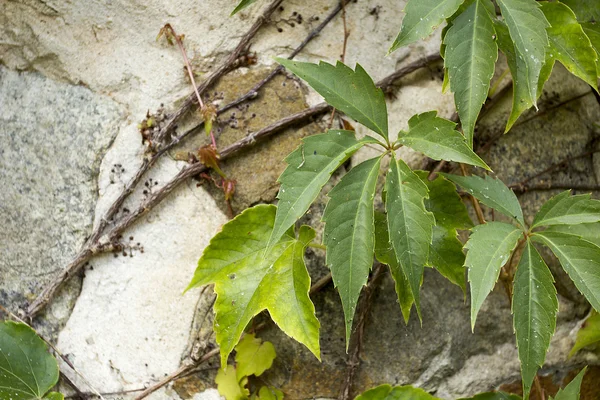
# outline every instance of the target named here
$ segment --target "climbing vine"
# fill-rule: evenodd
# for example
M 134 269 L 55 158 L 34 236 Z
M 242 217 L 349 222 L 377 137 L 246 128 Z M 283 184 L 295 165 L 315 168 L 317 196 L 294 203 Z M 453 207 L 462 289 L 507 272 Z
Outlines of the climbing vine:
M 506 56 L 513 87 L 512 110 L 506 124 L 507 133 L 525 111 L 535 106 L 557 60 L 597 92 L 600 73 L 600 5 L 592 0 L 537 1 L 531 0 L 409 0 L 399 34 L 391 46 L 390 53 L 430 35 L 444 23 L 440 53 L 444 61 L 443 91 L 453 92 L 460 125 L 431 111 L 418 114 L 408 120 L 408 128 L 391 140 L 384 92 L 358 63 L 353 69 L 342 62 L 311 64 L 290 59 L 277 58 L 280 65 L 268 79 L 285 68 L 311 86 L 327 102 L 297 117 L 302 119 L 334 108 L 373 132 L 358 139 L 353 129 L 332 130 L 306 138 L 285 160 L 287 167 L 279 178 L 278 205 L 258 205 L 246 210 L 223 226 L 204 251 L 188 289 L 213 283 L 216 294 L 214 329 L 222 363 L 217 378 L 219 390 L 228 400 L 252 398 L 281 399 L 284 393 L 267 384 L 250 393 L 247 377 L 257 377 L 270 367 L 276 354 L 273 346 L 247 331 L 254 317 L 266 309 L 277 326 L 320 358 L 319 325 L 310 296 L 311 282 L 303 257 L 308 247 L 325 251 L 327 265 L 343 306 L 347 349 L 353 332 L 360 295 L 370 278 L 387 265 L 393 277 L 401 313 L 407 323 L 413 310 L 421 321 L 421 289 L 425 268 L 433 268 L 466 293 L 469 284 L 472 329 L 482 305 L 498 280 L 502 280 L 511 304 L 525 399 L 529 396 L 555 331 L 558 302 L 553 276 L 534 245 L 546 245 L 594 309 L 600 312 L 600 202 L 587 194 L 573 195 L 568 190 L 546 201 L 532 218 L 525 218 L 517 197 L 473 150 L 475 127 L 482 108 L 489 95 L 499 50 Z M 201 93 L 237 61 L 241 50 L 203 84 L 196 86 L 183 44 L 183 38 L 167 23 L 160 34 L 180 48 L 195 91 L 176 114 L 159 125 L 149 114 L 140 129 L 149 150 L 135 178 L 109 211 L 113 215 L 153 163 L 190 132 L 169 141 L 175 121 L 197 102 L 211 144 L 199 150 L 188 166 L 166 188 L 149 197 L 139 210 L 118 222 L 103 236 L 110 218 L 105 218 L 60 279 L 47 288 L 25 313 L 32 319 L 49 301 L 53 294 L 86 260 L 100 251 L 120 249 L 119 234 L 168 194 L 177 183 L 211 169 L 219 174 L 227 203 L 235 193 L 235 182 L 220 170 L 219 161 L 258 137 L 258 133 L 231 148 L 217 149 L 211 126 L 220 112 L 253 97 L 266 81 L 261 82 L 234 104 L 220 109 L 202 102 Z M 58 366 L 43 342 L 26 323 L 3 322 L 0 329 L 0 399 L 61 399 L 62 394 L 48 391 L 58 382 Z M 315 241 L 317 231 L 305 225 L 296 228 L 296 222 L 304 215 L 334 173 L 357 151 L 367 145 L 380 149 L 380 154 L 353 167 L 327 194 L 322 244 Z M 405 146 L 443 163 L 457 163 L 463 175 L 413 170 L 395 152 Z M 436 398 L 416 387 L 381 385 L 362 394 L 356 399 Z M 592 315 L 580 333 L 573 352 L 598 341 L 597 315 Z M 585 370 L 555 396 L 555 400 L 577 399 Z M 468 194 L 478 215 L 478 225 L 473 224 L 459 194 Z M 479 203 L 505 216 L 502 221 L 485 221 Z M 472 399 L 516 399 L 520 397 L 499 392 L 477 395 Z M 257 0 L 242 0 L 231 14 L 249 6 Z M 465 245 L 458 238 L 459 230 L 471 231 Z M 229 356 L 235 350 L 235 364 L 227 367 Z M 281 1 L 275 1 L 267 11 L 271 14 Z M 295 120 L 281 122 L 286 127 Z

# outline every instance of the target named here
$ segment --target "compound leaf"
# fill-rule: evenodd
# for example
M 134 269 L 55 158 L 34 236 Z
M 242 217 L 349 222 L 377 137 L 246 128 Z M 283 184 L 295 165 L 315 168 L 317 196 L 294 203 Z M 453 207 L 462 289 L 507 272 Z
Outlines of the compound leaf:
M 428 196 L 428 188 L 417 175 L 404 162 L 394 157 L 390 162 L 390 169 L 387 174 L 385 186 L 386 193 L 386 200 L 385 205 L 387 213 L 389 234 L 391 243 L 396 255 L 397 260 L 408 281 L 415 303 L 420 318 L 420 307 L 419 290 L 423 274 L 424 266 L 427 262 L 430 245 L 432 241 L 432 233 L 435 220 L 432 214 L 425 209 L 424 201 Z
M 532 226 L 533 227 L 570 224 L 591 223 L 600 221 L 600 200 L 591 199 L 591 194 L 586 194 L 570 196 L 570 190 L 567 190 L 552 198 L 542 205 L 535 217 Z
M 267 246 L 269 250 L 285 233 L 308 209 L 334 171 L 341 165 L 357 150 L 366 142 L 356 140 L 353 131 L 337 131 L 331 130 L 324 134 L 310 136 L 303 139 L 303 143 L 293 152 L 287 156 L 285 160 L 288 165 L 278 180 L 281 184 L 278 196 L 279 200 L 274 228 Z
M 559 390 L 555 396 L 554 400 L 580 400 L 580 389 L 582 381 L 588 367 L 586 367 L 564 388 Z
M 543 2 L 541 8 L 551 25 L 548 29 L 549 47 L 546 57 L 546 62 L 551 66 L 555 60 L 559 61 L 572 73 L 589 84 L 597 90 L 597 71 L 596 67 L 597 55 L 588 37 L 581 26 L 572 10 L 567 6 L 559 2 Z
M 583 348 L 600 342 L 600 314 L 596 313 L 587 318 L 584 322 L 582 326 L 577 333 L 576 341 L 570 353 L 569 352 L 569 357 L 573 356 L 576 353 Z
M 556 314 L 558 310 L 557 292 L 554 286 L 554 280 L 552 275 L 542 258 L 533 245 L 528 241 L 520 260 L 514 280 L 514 291 L 512 305 L 512 310 L 514 317 L 514 325 L 521 368 L 524 398 L 528 398 L 532 384 L 538 370 L 543 364 L 551 339 L 556 327 Z
M 266 370 L 270 368 L 276 356 L 276 352 L 272 343 L 267 341 L 263 341 L 252 334 L 246 334 L 240 341 L 235 348 L 236 354 L 235 358 L 237 375 L 238 381 L 244 377 L 252 375 L 259 376 Z
M 235 15 L 237 13 L 242 10 L 246 8 L 257 1 L 258 0 L 241 0 L 238 4 L 234 9 L 230 15 L 231 16 Z
M 500 179 L 492 178 L 486 175 L 485 179 L 477 176 L 462 176 L 442 173 L 443 176 L 460 186 L 487 206 L 492 208 L 515 220 L 524 227 L 524 222 L 522 210 L 518 200 L 514 192 L 507 187 Z
M 414 302 L 414 299 L 407 279 L 399 265 L 393 248 L 389 240 L 389 234 L 387 224 L 387 219 L 385 214 L 375 211 L 375 236 L 376 240 L 375 249 L 375 256 L 378 261 L 389 266 L 393 278 L 395 282 L 395 288 L 403 317 L 406 324 L 408 323 L 412 306 Z
M 461 14 L 454 21 L 444 38 L 444 63 L 448 73 L 450 87 L 454 95 L 457 111 L 459 115 L 468 145 L 472 148 L 474 127 L 481 108 L 487 97 L 491 79 L 493 75 L 498 53 L 495 37 L 494 25 L 490 12 L 493 12 L 493 6 L 489 0 L 476 0 Z
M 304 251 L 309 242 L 315 237 L 315 232 L 308 226 L 300 227 L 297 239 L 291 229 L 267 252 L 267 244 L 275 222 L 276 207 L 271 205 L 259 205 L 248 209 L 223 226 L 222 231 L 214 236 L 200 259 L 193 279 L 188 288 L 214 283 L 217 299 L 214 307 L 216 312 L 214 328 L 217 342 L 221 349 L 221 361 L 224 366 L 228 356 L 240 338 L 245 328 L 252 318 L 263 310 L 267 310 L 276 324 L 288 335 L 306 346 L 315 356 L 319 357 L 319 323 L 315 316 L 314 306 L 309 297 L 310 279 L 304 263 Z
M 351 169 L 327 195 L 330 199 L 325 209 L 323 219 L 325 223 L 324 236 L 324 243 L 327 249 L 326 256 L 326 262 L 331 270 L 334 283 L 337 288 L 341 298 L 345 317 L 347 345 L 349 342 L 351 329 L 356 306 L 362 287 L 366 284 L 369 272 L 373 264 L 373 258 L 375 243 L 374 210 L 374 198 L 381 157 L 378 157 L 364 162 Z
M 468 251 L 466 258 L 465 265 L 468 269 L 468 278 L 471 289 L 471 325 L 474 330 L 477 315 L 484 301 L 493 288 L 498 278 L 502 266 L 509 261 L 510 256 L 523 232 L 519 229 L 512 225 L 500 222 L 490 222 L 474 227 L 465 247 Z
M 400 31 L 389 51 L 390 53 L 401 47 L 425 38 L 431 34 L 433 30 L 456 12 L 464 0 L 409 0 L 404 10 L 406 14 L 402 22 L 402 26 Z
M 548 36 L 546 30 L 549 24 L 540 8 L 539 4 L 534 0 L 497 0 L 501 12 L 515 46 L 517 58 L 521 59 L 524 70 L 524 76 L 527 82 L 522 82 L 528 89 L 527 97 L 523 97 L 523 101 L 535 105 L 538 97 L 538 83 L 541 69 L 545 61 L 546 49 L 548 45 Z
M 48 390 L 58 382 L 59 370 L 56 359 L 48 352 L 48 348 L 42 339 L 38 337 L 34 330 L 25 324 L 9 321 L 5 321 L 0 324 L 0 397 L 7 399 L 19 400 L 42 399 Z M 55 394 L 48 394 L 54 398 Z
M 375 85 L 372 79 L 358 63 L 354 71 L 343 63 L 339 62 L 334 66 L 322 61 L 318 64 L 301 62 L 278 58 L 275 59 L 287 69 L 304 80 L 332 106 L 379 134 L 387 140 L 388 130 L 387 110 L 383 91 Z
M 542 243 L 549 247 L 554 254 L 559 260 L 563 268 L 573 281 L 578 289 L 596 310 L 600 310 L 600 247 L 577 236 L 560 232 L 545 231 L 533 234 L 532 239 Z
M 437 111 L 431 111 L 415 115 L 408 120 L 409 128 L 408 132 L 400 132 L 399 136 L 398 143 L 408 146 L 424 154 L 429 157 L 437 160 L 441 159 L 469 164 L 481 167 L 490 170 L 489 166 L 476 154 L 472 150 L 461 133 L 455 130 L 456 124 L 446 119 L 437 117 Z
M 408 385 L 404 386 L 398 386 L 394 387 L 384 384 L 371 389 L 356 397 L 355 400 L 441 400 L 438 398 L 433 396 L 422 389 L 413 387 Z

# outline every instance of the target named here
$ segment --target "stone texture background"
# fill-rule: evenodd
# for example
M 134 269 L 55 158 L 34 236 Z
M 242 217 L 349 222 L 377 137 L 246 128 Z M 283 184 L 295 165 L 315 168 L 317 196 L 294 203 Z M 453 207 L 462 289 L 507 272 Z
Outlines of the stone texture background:
M 136 124 L 163 102 L 168 110 L 190 91 L 178 51 L 154 40 L 161 26 L 168 21 L 182 34 L 199 79 L 220 64 L 259 14 L 266 0 L 230 19 L 234 0 L 125 0 L 72 2 L 49 0 L 0 0 L 0 213 L 0 302 L 14 310 L 27 304 L 77 250 L 95 223 L 138 167 L 143 151 Z M 210 339 L 210 294 L 196 291 L 181 295 L 206 244 L 227 218 L 219 192 L 190 180 L 130 230 L 124 240 L 142 244 L 145 252 L 98 256 L 61 293 L 35 326 L 57 342 L 58 347 L 102 393 L 140 389 L 178 368 L 198 335 Z M 379 383 L 416 384 L 443 398 L 450 399 L 500 387 L 518 390 L 519 371 L 509 306 L 502 290 L 496 290 L 485 303 L 474 334 L 469 330 L 468 307 L 459 291 L 433 271 L 427 271 L 423 288 L 423 327 L 414 319 L 404 326 L 389 275 L 381 279 L 368 320 L 362 359 L 355 387 L 356 393 Z M 600 107 L 589 87 L 558 66 L 540 102 L 540 112 L 528 112 L 513 129 L 492 145 L 484 158 L 504 182 L 515 183 L 563 159 L 594 148 L 599 133 Z M 336 290 L 329 286 L 314 297 L 322 329 L 323 363 L 269 324 L 261 336 L 274 342 L 279 355 L 265 379 L 283 389 L 288 399 L 335 398 L 346 367 L 341 309 Z M 437 35 L 384 58 L 398 30 L 405 1 L 365 0 L 349 3 L 347 20 L 350 33 L 346 63 L 360 62 L 376 81 L 400 66 L 439 49 Z M 335 0 L 286 0 L 271 22 L 261 30 L 252 44 L 258 64 L 234 71 L 213 90 L 226 100 L 234 98 L 262 77 L 273 63 L 272 56 L 286 56 L 334 5 Z M 290 130 L 226 163 L 223 168 L 240 182 L 234 206 L 238 210 L 256 203 L 274 201 L 282 160 L 303 136 L 322 131 L 323 121 Z M 542 372 L 544 385 L 554 389 L 584 364 L 598 365 L 598 356 L 585 352 L 567 360 L 578 327 L 590 309 L 549 253 L 544 254 L 556 277 L 560 300 L 559 325 Z M 280 75 L 247 108 L 234 110 L 221 116 L 219 143 L 221 147 L 268 123 L 320 101 L 319 97 L 296 81 Z M 402 78 L 388 103 L 391 133 L 405 127 L 411 114 L 434 109 L 447 118 L 455 111 L 451 95 L 441 95 L 441 70 L 437 65 Z M 157 399 L 216 398 L 213 369 L 187 377 L 151 395 Z M 298 60 L 336 60 L 342 48 L 343 28 L 339 16 L 298 56 Z M 591 157 L 580 159 L 541 179 L 558 184 L 598 185 L 600 162 Z M 160 187 L 185 164 L 181 155 L 205 142 L 204 134 L 184 142 L 147 175 Z M 502 132 L 511 103 L 508 95 L 479 124 L 477 136 L 479 144 Z M 538 206 L 558 191 L 534 191 L 520 196 L 526 214 L 531 219 Z M 322 253 L 309 251 L 306 258 L 314 281 L 326 273 Z M 304 220 L 317 228 L 327 199 L 323 194 Z M 427 159 L 405 150 L 400 154 L 416 168 L 426 166 Z M 584 387 L 596 399 L 598 369 L 592 369 Z M 304 23 L 292 27 L 285 22 L 294 12 L 302 14 Z M 124 207 L 132 208 L 144 195 L 140 189 Z M 367 148 L 352 159 L 353 165 L 373 153 Z M 83 388 L 87 387 L 65 367 L 65 372 Z

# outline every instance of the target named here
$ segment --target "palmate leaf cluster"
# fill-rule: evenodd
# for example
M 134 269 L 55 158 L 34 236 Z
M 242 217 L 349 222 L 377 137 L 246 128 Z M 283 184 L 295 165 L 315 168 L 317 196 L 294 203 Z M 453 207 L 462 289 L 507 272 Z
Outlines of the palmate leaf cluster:
M 353 69 L 339 62 L 335 66 L 324 62 L 316 64 L 277 59 L 288 70 L 304 80 L 332 106 L 374 132 L 358 139 L 353 131 L 333 130 L 303 139 L 303 143 L 285 159 L 287 167 L 279 179 L 278 207 L 261 205 L 247 210 L 223 227 L 204 252 L 189 288 L 214 282 L 217 295 L 215 328 L 223 365 L 253 317 L 266 309 L 280 328 L 319 357 L 319 323 L 309 296 L 310 280 L 302 257 L 307 246 L 326 247 L 326 260 L 343 306 L 346 336 L 349 340 L 360 294 L 375 260 L 390 267 L 403 317 L 408 322 L 413 306 L 421 319 L 420 291 L 425 268 L 432 267 L 467 293 L 465 274 L 470 288 L 471 323 L 474 330 L 478 313 L 504 267 L 512 281 L 512 311 L 522 375 L 524 396 L 527 400 L 535 375 L 544 362 L 556 324 L 558 304 L 553 277 L 535 246 L 547 245 L 575 284 L 596 310 L 600 310 L 600 202 L 587 195 L 560 194 L 543 205 L 529 227 L 515 194 L 500 180 L 490 177 L 441 174 L 431 180 L 426 172 L 412 170 L 394 151 L 405 145 L 433 159 L 458 162 L 489 170 L 487 164 L 472 151 L 474 128 L 482 106 L 488 94 L 499 51 L 505 54 L 513 82 L 513 104 L 506 131 L 516 122 L 520 115 L 536 103 L 556 61 L 596 89 L 600 70 L 600 31 L 597 24 L 600 5 L 590 1 L 480 0 L 408 0 L 401 29 L 390 51 L 424 38 L 443 24 L 441 53 L 446 67 L 443 88 L 453 92 L 463 132 L 458 132 L 456 123 L 439 117 L 434 110 L 413 116 L 394 142 L 390 137 L 385 96 L 359 64 Z M 382 147 L 382 155 L 355 165 L 328 194 L 329 199 L 324 212 L 323 244 L 313 243 L 316 233 L 307 225 L 295 230 L 295 222 L 304 215 L 335 171 L 365 145 Z M 457 186 L 506 217 L 508 222 L 489 222 L 474 227 L 456 190 Z M 422 399 L 420 392 L 412 387 L 377 387 L 378 398 L 396 398 L 399 392 Z M 583 374 L 555 397 L 560 400 L 579 387 Z M 511 395 L 489 393 L 473 399 L 519 398 Z M 458 230 L 472 230 L 465 246 L 458 238 Z M 237 8 L 244 7 L 255 1 L 241 1 Z
M 259 205 L 245 211 L 227 224 L 211 241 L 201 258 L 189 288 L 214 282 L 217 295 L 215 329 L 223 364 L 240 338 L 251 319 L 265 309 L 283 331 L 303 344 L 319 358 L 319 326 L 314 307 L 308 296 L 310 280 L 303 259 L 304 250 L 315 237 L 315 231 L 304 225 L 295 233 L 294 224 L 307 210 L 335 171 L 363 145 L 381 145 L 382 155 L 353 167 L 328 194 L 329 200 L 323 218 L 325 225 L 323 243 L 327 250 L 326 260 L 341 298 L 345 316 L 347 339 L 350 335 L 358 298 L 372 268 L 375 255 L 391 267 L 406 320 L 414 303 L 420 317 L 420 288 L 425 266 L 433 266 L 464 290 L 464 258 L 456 230 L 471 227 L 466 210 L 452 184 L 441 177 L 429 182 L 426 173 L 412 171 L 404 161 L 396 158 L 392 149 L 405 145 L 432 157 L 455 160 L 490 169 L 470 148 L 461 133 L 455 130 L 455 124 L 437 116 L 434 111 L 411 117 L 408 130 L 399 134 L 399 139 L 393 144 L 389 141 L 386 103 L 382 92 L 360 66 L 353 70 L 344 65 L 316 64 L 279 60 L 290 70 L 302 77 L 334 106 L 365 125 L 372 128 L 379 138 L 367 136 L 358 140 L 352 131 L 334 130 L 305 138 L 301 146 L 286 158 L 287 167 L 279 178 L 278 206 Z M 376 213 L 377 181 L 385 175 L 385 208 Z M 388 171 L 383 175 L 381 165 L 386 154 L 392 155 Z

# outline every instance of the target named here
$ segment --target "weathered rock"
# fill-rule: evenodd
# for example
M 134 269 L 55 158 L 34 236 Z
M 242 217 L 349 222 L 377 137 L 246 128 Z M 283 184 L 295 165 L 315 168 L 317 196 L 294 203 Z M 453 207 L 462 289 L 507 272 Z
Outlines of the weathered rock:
M 77 251 L 90 232 L 97 198 L 97 176 L 101 158 L 116 134 L 121 116 L 121 108 L 107 97 L 95 94 L 86 88 L 55 82 L 35 73 L 19 73 L 0 66 L 0 136 L 2 143 L 0 150 L 0 291 L 0 303 L 14 311 L 24 308 L 56 274 Z M 69 284 L 44 319 L 39 320 L 46 333 L 56 334 L 56 329 L 66 321 L 80 290 L 80 276 Z

